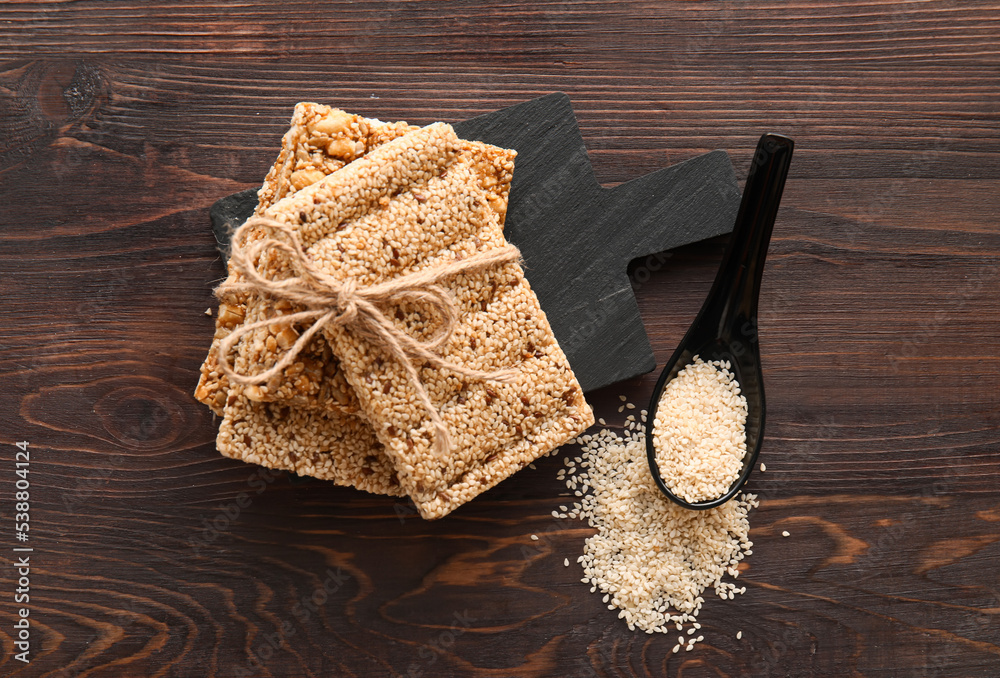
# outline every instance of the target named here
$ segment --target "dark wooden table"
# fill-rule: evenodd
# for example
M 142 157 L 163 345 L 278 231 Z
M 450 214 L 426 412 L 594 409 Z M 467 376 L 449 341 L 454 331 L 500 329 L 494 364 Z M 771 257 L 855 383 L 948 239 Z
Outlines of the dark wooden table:
M 32 676 L 1000 676 L 1000 257 L 1000 4 L 993 2 L 559 2 L 191 2 L 57 2 L 0 4 L 0 565 L 0 674 Z M 386 120 L 455 121 L 558 90 L 571 96 L 599 179 L 610 186 L 712 149 L 727 149 L 744 177 L 757 136 L 768 130 L 791 135 L 798 144 L 761 291 L 761 340 L 769 400 L 766 470 L 751 481 L 763 502 L 751 517 L 754 552 L 742 577 L 749 591 L 730 603 L 710 598 L 701 617 L 705 642 L 691 652 L 669 655 L 674 639 L 630 632 L 581 582 L 575 560 L 589 531 L 584 524 L 551 518 L 565 491 L 555 478 L 561 459 L 547 458 L 439 522 L 423 522 L 403 503 L 222 459 L 213 446 L 217 422 L 191 395 L 212 333 L 212 287 L 224 274 L 208 228 L 207 207 L 220 196 L 260 184 L 296 101 L 315 100 Z M 700 305 L 720 258 L 725 239 L 675 251 L 661 270 L 638 267 L 634 285 L 659 362 L 666 360 Z M 16 441 L 30 450 L 30 603 L 19 604 L 15 531 Z M 597 414 L 620 426 L 619 393 L 640 404 L 650 395 L 652 375 L 590 394 Z M 15 660 L 18 610 L 30 608 L 30 665 Z

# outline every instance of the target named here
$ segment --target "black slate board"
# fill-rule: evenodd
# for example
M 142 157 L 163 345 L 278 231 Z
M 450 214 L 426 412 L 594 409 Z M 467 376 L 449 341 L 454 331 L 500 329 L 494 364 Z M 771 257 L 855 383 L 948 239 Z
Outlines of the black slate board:
M 514 149 L 518 152 L 504 229 L 509 241 L 518 246 L 523 254 L 526 275 L 585 392 L 653 370 L 656 364 L 626 270 L 630 260 L 731 232 L 741 196 L 728 154 L 717 150 L 606 190 L 597 183 L 568 96 L 558 92 L 452 125 L 460 137 Z M 209 211 L 221 253 L 228 258 L 229 233 L 249 217 L 256 205 L 256 190 L 252 189 L 219 200 Z

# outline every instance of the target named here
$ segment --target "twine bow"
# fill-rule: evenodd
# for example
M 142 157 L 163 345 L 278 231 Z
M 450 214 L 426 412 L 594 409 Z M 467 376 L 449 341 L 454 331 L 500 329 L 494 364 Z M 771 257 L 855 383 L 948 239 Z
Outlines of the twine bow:
M 356 337 L 384 350 L 404 368 L 435 428 L 435 451 L 444 455 L 451 449 L 447 428 L 422 383 L 415 362 L 422 361 L 435 368 L 448 370 L 476 380 L 510 381 L 514 376 L 513 370 L 483 372 L 446 361 L 438 353 L 452 335 L 459 311 L 451 294 L 438 283 L 449 277 L 518 261 L 521 252 L 510 245 L 431 267 L 370 286 L 360 287 L 354 279 L 339 280 L 325 273 L 315 266 L 302 247 L 296 233 L 290 226 L 268 218 L 252 217 L 233 233 L 230 266 L 243 277 L 243 282 L 225 282 L 214 291 L 221 300 L 241 292 L 252 292 L 285 300 L 304 310 L 243 325 L 221 340 L 218 349 L 218 363 L 231 382 L 247 385 L 265 383 L 290 365 L 315 334 L 327 325 L 341 325 Z M 311 320 L 311 324 L 274 366 L 258 374 L 246 375 L 236 372 L 228 360 L 229 353 L 241 338 L 260 328 Z M 429 341 L 418 341 L 401 330 L 387 318 L 382 308 L 400 305 L 404 300 L 428 308 L 439 317 L 439 329 Z M 283 252 L 293 275 L 277 280 L 262 275 L 257 266 L 271 258 L 263 256 L 269 252 Z M 249 243 L 245 242 L 253 229 L 262 229 L 270 234 Z

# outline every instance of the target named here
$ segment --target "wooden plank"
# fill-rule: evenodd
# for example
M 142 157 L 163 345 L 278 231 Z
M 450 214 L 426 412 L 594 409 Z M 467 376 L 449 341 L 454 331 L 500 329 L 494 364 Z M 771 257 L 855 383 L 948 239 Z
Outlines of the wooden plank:
M 0 397 L 0 514 L 10 518 L 14 441 L 29 440 L 32 452 L 32 664 L 19 670 L 11 654 L 16 610 L 11 525 L 0 539 L 0 674 L 88 675 L 627 676 L 995 676 L 1000 650 L 1000 504 L 995 489 L 1000 478 L 1000 310 L 1000 239 L 1000 64 L 997 2 L 754 2 L 326 3 L 110 2 L 0 4 Z M 701 617 L 706 641 L 691 652 L 669 655 L 674 639 L 630 633 L 562 561 L 579 554 L 588 528 L 549 515 L 565 498 L 554 477 L 561 459 L 545 459 L 438 523 L 419 521 L 407 504 L 257 470 L 217 455 L 213 417 L 190 397 L 212 331 L 211 288 L 224 273 L 205 220 L 215 198 L 259 183 L 296 100 L 320 100 L 383 119 L 460 120 L 558 90 L 570 95 L 599 182 L 607 188 L 721 147 L 743 177 L 758 135 L 770 129 L 796 138 L 796 155 L 772 241 L 761 297 L 761 341 L 769 408 L 764 471 L 751 480 L 765 501 L 751 517 L 754 551 L 742 576 L 749 593 L 733 601 L 709 600 Z M 699 308 L 723 252 L 724 238 L 674 250 L 661 271 L 633 262 L 632 285 L 657 361 L 663 364 Z M 599 417 L 620 426 L 619 392 L 641 406 L 653 385 L 649 375 L 589 394 Z M 327 598 L 302 620 L 303 601 Z

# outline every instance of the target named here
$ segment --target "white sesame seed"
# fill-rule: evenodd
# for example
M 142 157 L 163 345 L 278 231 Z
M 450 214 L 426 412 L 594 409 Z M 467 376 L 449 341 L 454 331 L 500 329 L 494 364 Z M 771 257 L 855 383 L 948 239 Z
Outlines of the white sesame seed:
M 725 493 L 741 474 L 746 448 L 746 432 L 747 402 L 745 396 L 738 394 L 738 384 L 720 361 L 705 362 L 695 355 L 694 360 L 669 382 L 661 395 L 653 427 L 657 461 L 662 479 L 675 495 L 690 502 L 698 502 L 716 498 Z
M 791 534 L 787 531 L 782 531 L 782 533 L 781 533 L 783 537 L 789 537 L 790 535 Z
M 647 632 L 665 632 L 669 624 L 681 632 L 677 648 L 689 641 L 688 649 L 705 637 L 694 635 L 701 626 L 695 620 L 704 602 L 703 591 L 710 586 L 723 599 L 741 591 L 721 579 L 732 574 L 750 549 L 748 513 L 756 504 L 756 496 L 746 494 L 709 511 L 689 512 L 670 502 L 658 491 L 649 473 L 645 449 L 645 426 L 639 425 L 619 431 L 604 428 L 587 435 L 576 466 L 565 468 L 567 485 L 581 499 L 574 504 L 570 515 L 587 521 L 598 533 L 585 541 L 584 554 L 578 558 L 592 592 L 600 591 L 605 605 L 611 610 L 617 609 L 627 626 Z M 685 622 L 694 622 L 685 635 Z
M 533 534 L 529 537 L 534 541 L 536 541 L 540 538 L 537 535 Z
M 565 567 L 569 567 L 570 565 L 569 559 L 567 558 L 565 559 L 564 560 L 564 565 Z
M 742 631 L 739 631 L 736 635 L 736 639 L 739 640 L 742 638 Z
M 760 470 L 761 472 L 765 472 L 766 471 L 766 467 L 765 463 L 761 462 L 760 466 Z

